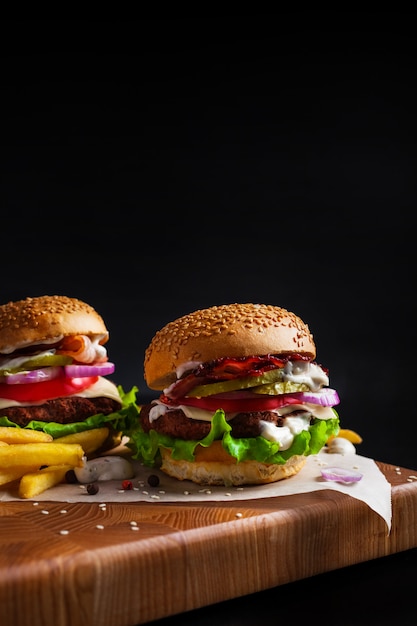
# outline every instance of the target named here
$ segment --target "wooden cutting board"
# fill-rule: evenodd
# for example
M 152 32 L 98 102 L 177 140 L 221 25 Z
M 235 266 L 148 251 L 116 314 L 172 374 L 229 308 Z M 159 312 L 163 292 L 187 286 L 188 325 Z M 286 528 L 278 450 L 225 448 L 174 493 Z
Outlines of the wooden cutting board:
M 332 490 L 246 501 L 179 504 L 171 503 L 109 503 L 104 507 L 97 503 L 72 503 L 14 501 L 0 503 L 0 624 L 19 626 L 123 626 L 140 624 L 255 592 L 317 574 L 417 547 L 417 488 L 416 471 L 377 463 L 392 486 L 392 529 L 388 536 L 385 521 L 362 502 Z

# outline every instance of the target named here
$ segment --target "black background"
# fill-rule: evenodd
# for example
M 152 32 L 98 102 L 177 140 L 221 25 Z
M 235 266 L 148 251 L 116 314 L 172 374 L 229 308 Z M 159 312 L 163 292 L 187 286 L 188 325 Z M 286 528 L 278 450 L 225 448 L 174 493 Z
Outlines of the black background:
M 117 367 L 114 379 L 126 388 L 137 384 L 141 403 L 153 397 L 143 379 L 143 354 L 154 333 L 168 321 L 198 308 L 229 302 L 261 302 L 290 308 L 308 323 L 317 344 L 317 360 L 330 369 L 330 383 L 339 391 L 341 425 L 358 431 L 364 439 L 358 451 L 366 456 L 411 468 L 417 467 L 413 434 L 415 418 L 415 242 L 413 222 L 416 204 L 416 107 L 415 18 L 411 13 L 284 12 L 269 14 L 103 21 L 2 21 L 1 118 L 1 302 L 46 294 L 70 295 L 87 301 L 101 313 L 110 331 L 108 354 Z

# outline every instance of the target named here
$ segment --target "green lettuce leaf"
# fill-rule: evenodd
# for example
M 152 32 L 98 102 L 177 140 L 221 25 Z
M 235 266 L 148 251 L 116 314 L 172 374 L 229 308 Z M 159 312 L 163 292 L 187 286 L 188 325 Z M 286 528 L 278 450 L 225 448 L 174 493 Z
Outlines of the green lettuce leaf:
M 161 460 L 160 447 L 170 448 L 173 459 L 180 460 L 194 461 L 194 452 L 197 445 L 208 447 L 215 440 L 221 440 L 224 447 L 231 456 L 235 457 L 238 461 L 253 460 L 264 463 L 271 463 L 284 464 L 292 455 L 306 455 L 317 454 L 323 447 L 331 435 L 336 435 L 339 431 L 339 418 L 337 412 L 333 409 L 335 417 L 327 420 L 314 419 L 308 431 L 303 431 L 294 437 L 293 443 L 289 449 L 280 451 L 278 443 L 270 441 L 261 436 L 254 438 L 235 438 L 230 434 L 231 426 L 227 421 L 223 410 L 218 410 L 213 417 L 209 434 L 203 440 L 182 440 L 163 434 L 158 434 L 155 430 L 145 433 L 138 421 L 137 427 L 128 433 L 130 440 L 127 445 L 132 451 L 133 457 L 142 461 L 145 465 L 152 466 L 159 464 Z
M 108 425 L 112 426 L 116 432 L 128 432 L 136 428 L 138 423 L 139 409 L 136 403 L 136 395 L 138 388 L 134 386 L 130 391 L 125 393 L 122 387 L 118 385 L 118 390 L 122 400 L 122 406 L 120 410 L 107 415 L 101 413 L 91 416 L 83 421 L 65 424 L 32 420 L 23 428 L 43 431 L 51 435 L 54 439 L 63 436 Z M 12 422 L 5 416 L 0 416 L 0 426 L 4 426 L 21 428 Z

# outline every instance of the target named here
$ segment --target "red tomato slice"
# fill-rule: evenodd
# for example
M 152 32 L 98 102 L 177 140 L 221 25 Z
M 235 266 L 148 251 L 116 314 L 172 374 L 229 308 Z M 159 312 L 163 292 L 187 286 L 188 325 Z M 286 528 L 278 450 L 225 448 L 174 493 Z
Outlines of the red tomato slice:
M 218 409 L 222 409 L 226 412 L 239 412 L 266 411 L 292 404 L 302 404 L 302 400 L 293 398 L 290 394 L 282 394 L 275 396 L 270 396 L 259 393 L 255 398 L 255 394 L 252 394 L 253 397 L 227 398 L 222 398 L 211 396 L 197 398 L 187 397 L 183 397 L 175 401 L 175 405 L 182 405 L 191 406 L 212 411 L 216 411 Z M 172 405 L 172 402 L 167 403 Z
M 67 396 L 74 395 L 90 387 L 98 380 L 99 376 L 92 376 L 94 377 L 74 378 L 62 377 L 43 382 L 23 384 L 10 385 L 2 383 L 0 385 L 0 398 L 12 400 L 19 402 L 37 402 Z

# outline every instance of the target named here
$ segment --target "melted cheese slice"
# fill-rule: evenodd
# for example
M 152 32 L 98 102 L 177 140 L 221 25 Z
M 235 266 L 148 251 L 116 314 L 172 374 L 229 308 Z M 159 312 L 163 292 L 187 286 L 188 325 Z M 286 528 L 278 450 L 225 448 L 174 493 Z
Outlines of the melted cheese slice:
M 115 384 L 109 380 L 103 377 L 99 377 L 98 381 L 90 387 L 74 395 L 75 396 L 87 398 L 106 397 L 114 400 L 122 404 L 121 398 Z M 42 401 L 21 403 L 17 401 L 13 400 L 0 398 L 0 409 L 15 406 L 33 406 L 42 404 L 45 400 Z

